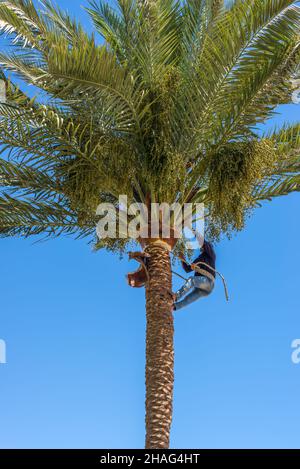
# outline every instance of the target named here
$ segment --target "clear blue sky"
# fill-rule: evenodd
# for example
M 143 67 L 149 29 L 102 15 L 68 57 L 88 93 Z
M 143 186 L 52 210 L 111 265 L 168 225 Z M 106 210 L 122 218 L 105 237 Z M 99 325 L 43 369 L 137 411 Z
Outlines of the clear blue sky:
M 64 238 L 37 244 L 31 240 L 0 239 L 1 273 L 0 337 L 7 343 L 7 364 L 0 366 L 0 448 L 129 448 L 144 447 L 144 365 L 145 331 L 144 291 L 131 289 L 125 283 L 125 274 L 136 266 L 106 252 L 93 253 L 85 241 Z M 217 246 L 218 268 L 227 278 L 231 295 L 230 304 L 225 302 L 221 282 L 217 284 L 213 295 L 176 314 L 175 321 L 175 393 L 171 448 L 291 447 L 300 448 L 300 366 L 291 362 L 291 342 L 300 336 L 300 301 L 299 292 L 300 270 L 299 229 L 300 193 L 267 204 L 255 212 L 245 231 L 230 241 L 224 241 Z M 281 108 L 277 123 L 300 119 L 300 104 Z M 68 8 L 90 28 L 90 22 L 80 8 L 82 0 L 60 1 L 59 5 Z

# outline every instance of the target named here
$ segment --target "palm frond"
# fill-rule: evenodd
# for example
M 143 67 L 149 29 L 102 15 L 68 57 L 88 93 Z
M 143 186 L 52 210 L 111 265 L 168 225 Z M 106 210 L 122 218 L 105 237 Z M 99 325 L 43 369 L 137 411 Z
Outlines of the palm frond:
M 300 191 L 300 124 L 296 124 L 291 126 L 286 126 L 279 131 L 270 133 L 265 136 L 272 141 L 276 150 L 277 156 L 276 164 L 272 169 L 272 171 L 255 186 L 253 193 L 254 200 L 258 202 L 265 200 L 270 200 L 277 197 Z
M 283 163 L 285 163 L 289 157 L 290 158 L 296 157 L 300 158 L 300 124 L 296 124 L 292 125 L 286 125 L 278 131 L 268 132 L 265 134 L 265 138 L 270 138 L 274 143 L 276 148 L 279 155 L 282 155 Z
M 247 129 L 253 129 L 259 123 L 270 117 L 279 100 L 271 101 L 272 96 L 286 96 L 291 90 L 290 80 L 293 70 L 293 63 L 297 63 L 300 57 L 299 49 L 300 7 L 291 6 L 283 11 L 268 27 L 264 29 L 251 47 L 242 58 L 238 66 L 229 76 L 229 82 L 223 98 L 229 107 L 225 112 L 221 110 L 219 117 L 221 124 L 218 134 L 218 140 L 222 141 L 242 135 L 247 133 Z M 269 91 L 269 99 L 266 98 Z
M 263 201 L 270 201 L 274 198 L 288 195 L 294 192 L 300 192 L 300 176 L 299 174 L 295 176 L 286 176 L 279 177 L 275 179 L 268 179 L 256 187 L 255 191 L 253 193 L 253 197 L 257 204 Z
M 112 49 L 118 58 L 123 64 L 130 60 L 132 50 L 136 41 L 136 16 L 135 1 L 118 1 L 119 11 L 117 11 L 110 5 L 106 2 L 93 0 L 89 2 L 90 7 L 86 9 L 90 16 L 94 24 L 96 29 Z
M 267 0 L 263 2 L 258 1 L 236 2 L 233 7 L 218 18 L 207 35 L 192 76 L 187 77 L 186 93 L 182 97 L 182 105 L 179 101 L 177 118 L 181 118 L 181 122 L 178 128 L 182 128 L 182 147 L 190 146 L 191 155 L 204 142 L 210 146 L 214 143 L 220 129 L 222 136 L 231 138 L 231 132 L 237 132 L 235 124 L 248 105 L 267 82 L 269 77 L 284 61 L 287 57 L 285 52 L 294 40 L 299 21 L 299 8 L 295 7 L 291 0 Z M 186 121 L 182 122 L 182 115 Z M 187 129 L 186 135 L 183 129 Z
M 56 197 L 61 191 L 59 181 L 45 172 L 39 171 L 31 167 L 21 163 L 14 163 L 0 158 L 0 191 L 2 185 L 5 189 L 10 188 L 10 192 L 21 192 L 27 195 L 34 193 L 37 198 Z M 1 151 L 4 151 L 3 147 Z
M 55 7 L 52 2 L 48 0 L 42 0 L 41 3 L 44 7 L 44 8 L 40 14 L 44 20 L 47 27 L 47 31 L 53 34 L 49 37 L 53 40 L 53 35 L 57 38 L 62 35 L 63 37 L 67 39 L 68 43 L 72 46 L 75 44 L 79 45 L 81 40 L 86 38 L 87 36 L 82 27 L 77 21 L 69 16 L 66 12 L 59 8 L 59 7 L 56 3 Z
M 26 22 L 28 18 L 36 21 L 39 32 L 33 31 L 34 36 L 40 40 L 31 43 L 31 47 L 23 49 L 15 47 L 14 52 L 1 53 L 0 63 L 5 69 L 16 73 L 27 82 L 41 88 L 54 97 L 68 102 L 87 105 L 93 112 L 96 104 L 107 115 L 111 114 L 111 120 L 114 124 L 117 131 L 133 132 L 139 127 L 141 119 L 148 109 L 142 105 L 141 92 L 136 87 L 133 77 L 117 64 L 116 57 L 104 47 L 97 46 L 93 38 L 84 33 L 79 25 L 60 10 L 48 2 L 44 2 L 45 12 L 38 14 L 30 0 L 0 3 L 3 8 L 2 17 L 0 9 L 0 19 L 5 20 L 5 14 L 10 15 L 15 19 L 15 30 L 21 27 L 21 23 Z
M 14 36 L 13 37 L 13 41 L 15 45 L 19 45 L 27 47 L 39 47 L 41 30 L 41 20 L 31 0 L 11 0 L 7 1 L 3 0 L 0 3 L 0 32 Z
M 48 204 L 42 201 L 30 198 L 22 199 L 18 199 L 4 193 L 0 197 L 0 237 L 15 236 L 21 236 L 25 237 L 43 234 L 46 236 L 58 236 L 62 234 L 80 234 L 80 230 L 76 218 L 67 210 L 63 208 L 60 204 L 52 202 Z
M 155 87 L 162 79 L 168 69 L 176 64 L 180 60 L 182 49 L 181 45 L 182 29 L 181 7 L 179 1 L 169 0 L 158 0 L 154 2 L 134 2 L 130 0 L 118 0 L 118 10 L 114 10 L 107 2 L 91 2 L 88 11 L 98 31 L 110 45 L 122 62 L 129 65 L 135 76 L 142 80 L 145 85 Z

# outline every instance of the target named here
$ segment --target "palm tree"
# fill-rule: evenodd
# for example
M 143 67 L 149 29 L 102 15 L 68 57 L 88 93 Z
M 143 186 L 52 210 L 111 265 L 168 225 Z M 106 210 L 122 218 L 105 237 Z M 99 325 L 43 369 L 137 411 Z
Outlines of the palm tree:
M 1 75 L 6 87 L 6 101 L 0 104 L 0 137 L 2 157 L 0 161 L 0 236 L 57 236 L 65 234 L 94 237 L 97 206 L 102 202 L 113 203 L 118 211 L 118 194 L 126 194 L 129 202 L 205 203 L 207 236 L 214 240 L 243 228 L 247 217 L 262 201 L 300 190 L 300 123 L 262 135 L 259 125 L 272 116 L 279 104 L 290 102 L 293 89 L 291 78 L 299 79 L 300 37 L 300 9 L 293 0 L 234 0 L 228 5 L 219 0 L 159 0 L 153 1 L 117 0 L 115 8 L 104 2 L 90 4 L 88 9 L 101 41 L 86 33 L 80 24 L 46 0 L 38 11 L 31 0 L 0 1 L 0 28 L 11 42 L 0 52 Z M 146 286 L 146 448 L 169 448 L 174 374 L 173 321 L 171 289 L 172 281 L 168 241 L 159 243 L 150 238 L 145 240 L 145 250 L 148 255 L 148 280 Z M 116 239 L 99 239 L 95 246 L 122 252 L 131 240 L 123 237 Z M 34 86 L 35 96 L 17 86 L 18 79 Z

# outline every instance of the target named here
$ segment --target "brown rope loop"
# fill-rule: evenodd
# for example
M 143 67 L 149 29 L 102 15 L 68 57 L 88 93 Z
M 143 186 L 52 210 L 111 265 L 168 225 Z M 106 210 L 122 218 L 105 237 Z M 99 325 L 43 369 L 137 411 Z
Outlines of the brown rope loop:
M 225 279 L 223 275 L 205 262 L 200 261 L 200 262 L 193 264 L 196 266 L 194 270 L 203 275 L 203 272 L 205 272 L 204 270 L 198 267 L 198 265 L 203 265 L 208 268 L 212 270 L 215 274 L 219 275 L 222 281 L 224 289 L 225 296 L 227 301 L 229 301 L 229 294 L 227 284 Z M 176 256 L 187 265 L 191 267 L 191 264 L 184 259 L 184 258 L 180 256 Z M 206 272 L 205 276 L 206 274 L 210 279 L 212 275 L 208 272 Z M 182 278 L 185 278 L 174 272 L 172 273 L 174 273 Z M 175 256 L 174 253 L 173 256 Z

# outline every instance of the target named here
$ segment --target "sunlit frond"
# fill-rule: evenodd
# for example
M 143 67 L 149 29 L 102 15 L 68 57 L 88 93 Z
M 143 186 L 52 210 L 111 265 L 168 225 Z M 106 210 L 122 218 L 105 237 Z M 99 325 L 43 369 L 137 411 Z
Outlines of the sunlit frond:
M 271 200 L 272 198 L 281 196 L 300 191 L 300 124 L 290 126 L 286 126 L 279 131 L 269 134 L 268 138 L 274 142 L 274 146 L 277 154 L 277 161 L 271 172 L 256 186 L 253 193 L 253 197 L 255 201 Z

